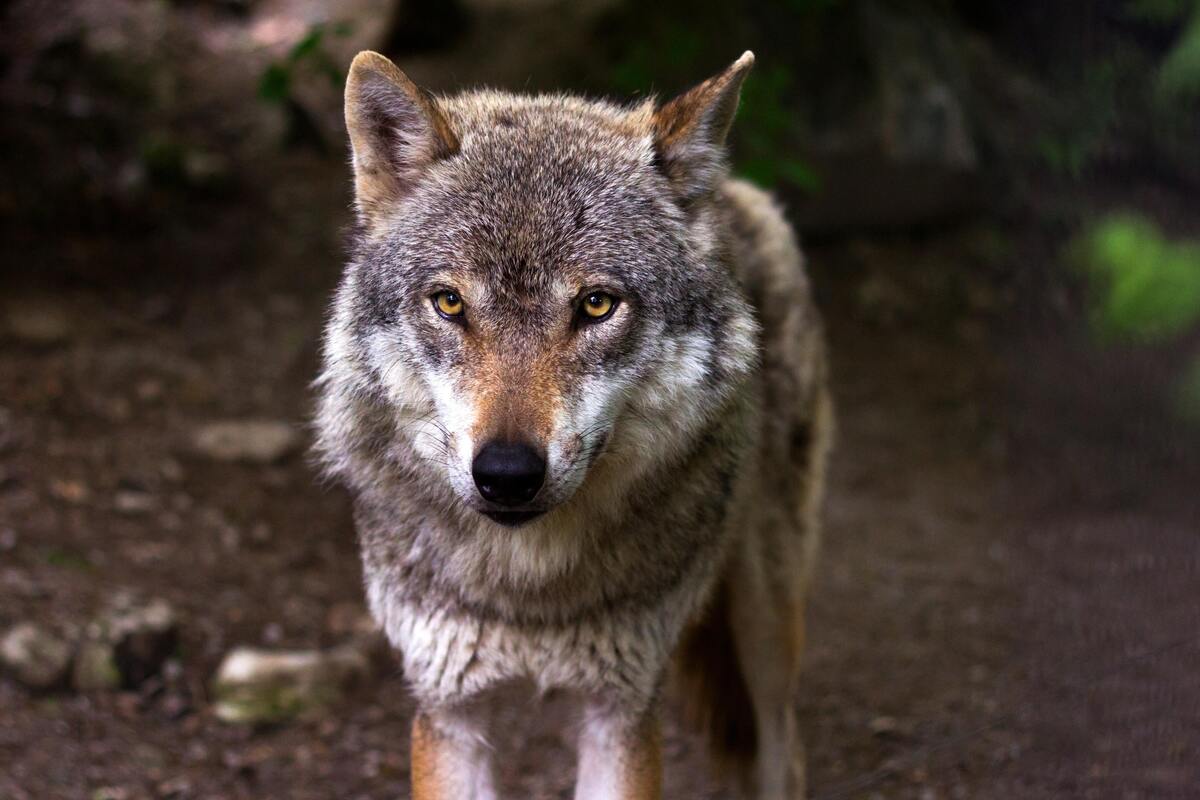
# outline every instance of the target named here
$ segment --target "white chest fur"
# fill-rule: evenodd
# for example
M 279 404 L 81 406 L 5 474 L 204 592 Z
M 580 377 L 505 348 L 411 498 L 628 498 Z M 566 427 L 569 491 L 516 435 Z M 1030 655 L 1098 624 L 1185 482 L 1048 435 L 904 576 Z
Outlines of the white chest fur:
M 616 694 L 639 706 L 648 703 L 655 693 L 678 638 L 707 591 L 707 580 L 685 581 L 653 606 L 619 610 L 583 621 L 559 625 L 518 625 L 495 619 L 477 619 L 457 608 L 429 607 L 399 600 L 379 582 L 368 585 L 368 596 L 373 614 L 383 627 L 392 645 L 401 652 L 406 678 L 418 698 L 426 704 L 443 705 L 461 702 L 511 680 L 530 680 L 540 691 L 556 688 L 599 694 Z

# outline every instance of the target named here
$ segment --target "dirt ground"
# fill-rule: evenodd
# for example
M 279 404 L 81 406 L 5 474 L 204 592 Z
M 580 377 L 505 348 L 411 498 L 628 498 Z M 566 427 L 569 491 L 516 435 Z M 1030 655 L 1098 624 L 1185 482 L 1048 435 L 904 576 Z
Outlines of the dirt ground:
M 902 277 L 906 267 L 959 254 L 962 236 L 809 248 L 833 347 L 840 430 L 829 495 L 827 537 L 811 613 L 811 646 L 801 707 L 815 797 L 1186 797 L 1196 788 L 1200 686 L 1196 676 L 1196 497 L 1180 488 L 1189 450 L 1144 422 L 1149 395 L 1092 391 L 1093 381 L 1153 385 L 1122 362 L 1101 363 L 1061 337 L 1014 340 L 1002 315 L 911 321 L 912 305 L 892 300 L 900 316 L 865 301 L 881 264 Z M 401 797 L 407 793 L 407 727 L 411 708 L 399 674 L 385 675 L 323 721 L 247 729 L 222 724 L 211 713 L 207 686 L 221 655 L 236 644 L 319 647 L 338 641 L 338 619 L 360 603 L 360 577 L 346 498 L 319 485 L 301 455 L 269 467 L 215 465 L 192 455 L 186 441 L 194 427 L 217 417 L 266 417 L 305 426 L 323 309 L 337 269 L 345 185 L 334 166 L 303 162 L 283 213 L 262 230 L 262 268 L 102 290 L 9 279 L 4 297 L 60 305 L 70 322 L 69 338 L 48 347 L 6 340 L 0 365 L 5 444 L 0 469 L 2 626 L 28 619 L 57 623 L 85 617 L 121 589 L 167 598 L 182 611 L 179 673 L 133 693 L 36 695 L 0 679 L 0 797 Z M 500 713 L 515 737 L 501 744 L 504 781 L 516 797 L 569 797 L 571 750 L 562 709 L 551 698 L 544 713 L 523 704 Z M 668 797 L 723 797 L 708 777 L 699 743 L 672 723 L 667 743 Z M 122 490 L 151 494 L 153 507 L 130 514 L 114 507 Z M 923 285 L 900 278 L 893 291 L 919 301 Z M 1147 494 L 1151 473 L 1164 481 Z
M 1134 351 L 1097 351 L 1084 334 L 1078 300 L 1054 281 L 1054 236 L 1038 228 L 1032 212 L 1001 224 L 1010 244 L 1003 257 L 987 257 L 988 225 L 887 239 L 815 243 L 807 248 L 832 346 L 840 434 L 829 489 L 825 544 L 811 607 L 810 648 L 799 708 L 810 760 L 810 793 L 817 798 L 1200 797 L 1200 470 L 1196 435 L 1173 424 L 1161 407 L 1169 363 Z M 221 209 L 219 200 L 135 245 L 25 235 L 7 242 L 30 268 L 0 273 L 0 297 L 8 307 L 46 309 L 65 323 L 53 342 L 0 338 L 0 630 L 27 619 L 57 626 L 85 619 L 120 592 L 167 598 L 181 613 L 181 644 L 168 673 L 133 692 L 33 693 L 0 677 L 0 798 L 391 798 L 407 796 L 409 702 L 398 670 L 388 669 L 321 720 L 254 728 L 225 725 L 211 711 L 210 681 L 221 658 L 233 646 L 320 647 L 337 643 L 361 602 L 360 573 L 347 500 L 338 489 L 321 485 L 301 451 L 269 467 L 219 464 L 196 456 L 188 442 L 198 426 L 221 418 L 266 418 L 306 429 L 323 314 L 340 266 L 349 187 L 339 159 L 291 153 L 260 169 L 273 186 L 245 207 Z M 555 697 L 540 708 L 523 699 L 496 712 L 513 737 L 498 743 L 503 783 L 512 797 L 569 798 L 572 754 L 568 713 Z M 670 798 L 723 798 L 698 742 L 668 715 L 666 782 Z M 1186 197 L 1149 197 L 1189 225 Z M 55 267 L 91 261 L 103 263 L 104 280 Z M 137 278 L 111 280 L 135 252 Z M 150 500 L 130 506 L 119 499 L 130 492 Z
M 0 518 L 13 535 L 3 556 L 3 623 L 81 619 L 120 589 L 167 598 L 182 611 L 181 677 L 139 693 L 31 695 L 10 681 L 0 681 L 2 796 L 392 797 L 405 795 L 408 703 L 399 674 L 382 678 L 326 720 L 253 731 L 226 726 L 211 715 L 207 685 L 221 656 L 233 645 L 317 646 L 335 643 L 337 610 L 360 602 L 360 577 L 346 499 L 337 490 L 319 488 L 301 456 L 270 467 L 216 465 L 191 455 L 187 437 L 199 424 L 219 417 L 265 417 L 305 425 L 323 306 L 338 268 L 336 218 L 309 227 L 304 220 L 335 205 L 312 197 L 282 226 L 311 232 L 312 241 L 290 243 L 305 263 L 282 251 L 261 271 L 231 270 L 217 280 L 123 292 L 73 289 L 52 296 L 73 321 L 69 340 L 49 348 L 7 343 L 0 368 L 10 444 L 4 455 Z M 957 747 L 949 763 L 913 756 L 919 749 L 996 719 L 1012 668 L 1012 549 L 994 523 L 995 463 L 981 409 L 987 341 L 896 335 L 832 312 L 852 302 L 831 295 L 831 329 L 840 413 L 840 441 L 830 493 L 827 545 L 814 602 L 807 690 L 802 703 L 817 796 L 858 796 L 862 786 L 895 797 L 932 789 L 976 796 L 992 770 L 1019 756 L 1021 741 L 1009 730 L 988 730 Z M 521 737 L 503 744 L 506 781 L 516 796 L 569 797 L 570 733 L 553 729 L 565 716 L 552 700 L 549 713 L 501 712 Z M 673 728 L 667 745 L 669 797 L 722 796 L 709 786 L 699 743 Z M 154 508 L 134 515 L 115 510 L 114 497 L 130 490 L 151 494 Z M 22 286 L 5 294 L 50 302 L 49 287 Z M 826 268 L 818 250 L 813 270 Z

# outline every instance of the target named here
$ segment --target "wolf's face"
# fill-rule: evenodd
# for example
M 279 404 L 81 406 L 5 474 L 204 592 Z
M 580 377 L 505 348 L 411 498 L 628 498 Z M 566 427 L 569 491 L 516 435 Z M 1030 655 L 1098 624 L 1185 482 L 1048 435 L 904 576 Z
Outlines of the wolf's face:
M 523 98 L 483 92 L 437 102 L 418 90 L 386 60 L 372 55 L 355 62 L 347 92 L 347 120 L 351 131 L 364 236 L 341 293 L 342 334 L 333 334 L 365 369 L 365 390 L 384 399 L 399 437 L 465 506 L 507 526 L 524 523 L 572 499 L 601 455 L 618 450 L 631 478 L 647 451 L 670 456 L 666 442 L 700 423 L 754 358 L 754 325 L 694 195 L 719 171 L 719 153 L 707 138 L 689 138 L 729 122 L 702 116 L 734 95 L 747 64 L 698 88 L 711 94 L 670 114 L 647 105 L 631 110 L 559 97 Z

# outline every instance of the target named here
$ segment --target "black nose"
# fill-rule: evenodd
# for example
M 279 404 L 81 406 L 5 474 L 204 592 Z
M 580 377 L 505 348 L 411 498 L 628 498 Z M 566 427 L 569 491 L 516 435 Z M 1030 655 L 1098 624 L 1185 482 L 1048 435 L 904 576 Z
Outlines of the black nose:
M 545 476 L 545 461 L 532 447 L 522 444 L 492 442 L 485 445 L 474 458 L 472 473 L 478 490 L 486 500 L 504 506 L 515 506 L 527 503 L 535 497 L 543 484 Z

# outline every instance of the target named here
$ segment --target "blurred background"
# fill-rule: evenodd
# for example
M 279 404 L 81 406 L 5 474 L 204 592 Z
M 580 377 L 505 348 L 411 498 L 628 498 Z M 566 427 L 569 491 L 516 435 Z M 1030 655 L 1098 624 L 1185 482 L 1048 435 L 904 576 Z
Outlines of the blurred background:
M 397 669 L 362 618 L 359 564 L 345 495 L 319 482 L 304 456 L 323 311 L 340 269 L 351 194 L 339 98 L 345 69 L 356 50 L 379 49 L 439 93 L 482 84 L 522 91 L 565 89 L 621 99 L 674 93 L 722 68 L 749 47 L 758 55 L 732 137 L 734 171 L 776 191 L 801 233 L 831 342 L 840 421 L 800 714 L 808 745 L 811 793 L 818 798 L 1196 797 L 1200 787 L 1200 5 L 1194 0 L 963 0 L 784 0 L 748 2 L 593 0 L 0 0 L 0 798 L 407 797 L 409 704 Z M 501 779 L 514 797 L 570 797 L 571 738 L 556 728 L 567 712 L 553 696 L 544 715 L 508 708 Z M 722 797 L 695 738 L 672 723 L 666 745 L 668 797 Z

